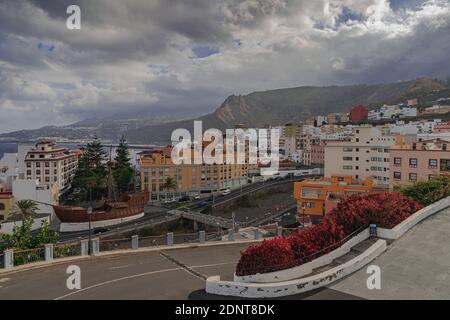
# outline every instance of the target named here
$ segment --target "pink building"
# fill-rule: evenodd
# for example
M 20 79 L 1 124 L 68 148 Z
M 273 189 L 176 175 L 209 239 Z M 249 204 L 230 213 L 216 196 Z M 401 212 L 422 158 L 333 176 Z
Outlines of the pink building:
M 450 132 L 450 123 L 439 123 L 441 124 L 436 124 L 433 128 L 433 133 L 439 133 Z
M 320 144 L 315 144 L 311 145 L 310 150 L 311 160 L 311 164 L 314 165 L 323 165 L 324 163 L 324 161 L 325 147 L 323 142 L 318 143 Z
M 409 185 L 418 181 L 426 181 L 434 176 L 441 175 L 450 175 L 450 141 L 439 139 L 434 139 L 430 140 L 413 142 L 412 144 L 406 144 L 402 138 L 397 143 L 390 148 L 390 187 Z

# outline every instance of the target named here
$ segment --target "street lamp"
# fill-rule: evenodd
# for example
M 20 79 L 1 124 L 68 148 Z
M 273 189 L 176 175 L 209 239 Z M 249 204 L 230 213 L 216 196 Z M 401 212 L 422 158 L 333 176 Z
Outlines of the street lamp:
M 90 256 L 91 252 L 91 222 L 93 210 L 92 203 L 92 189 L 93 188 L 89 187 L 89 206 L 86 211 L 86 212 L 88 216 L 89 223 L 89 227 L 88 246 L 88 253 Z
M 93 209 L 91 204 L 90 204 L 86 211 L 89 219 L 89 229 L 88 246 L 88 253 L 90 256 L 91 252 L 91 221 Z

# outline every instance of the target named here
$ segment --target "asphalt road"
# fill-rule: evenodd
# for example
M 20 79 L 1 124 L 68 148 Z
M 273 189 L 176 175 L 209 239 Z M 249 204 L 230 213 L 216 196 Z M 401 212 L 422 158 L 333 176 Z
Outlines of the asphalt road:
M 166 216 L 166 212 L 161 214 L 147 214 L 143 217 L 138 219 L 107 227 L 110 231 L 99 234 L 91 233 L 96 237 L 102 237 L 109 236 L 131 230 L 135 229 L 137 227 L 149 226 L 163 223 L 167 221 Z M 78 231 L 74 232 L 66 232 L 60 233 L 59 242 L 68 242 L 88 237 L 89 233 L 88 231 Z
M 225 298 L 207 294 L 204 290 L 205 284 L 204 276 L 220 275 L 224 280 L 231 280 L 242 249 L 249 245 L 231 244 L 222 246 L 201 247 L 185 249 L 165 250 L 163 255 L 158 251 L 152 252 L 100 257 L 25 271 L 0 275 L 0 300 L 21 299 L 189 299 L 197 300 Z M 289 297 L 289 299 L 357 299 L 357 297 L 334 290 L 326 289 L 303 295 Z M 81 270 L 81 289 L 72 291 L 66 287 L 66 281 L 69 276 L 66 272 L 67 267 L 73 264 L 78 265 Z M 191 272 L 190 268 L 196 272 Z

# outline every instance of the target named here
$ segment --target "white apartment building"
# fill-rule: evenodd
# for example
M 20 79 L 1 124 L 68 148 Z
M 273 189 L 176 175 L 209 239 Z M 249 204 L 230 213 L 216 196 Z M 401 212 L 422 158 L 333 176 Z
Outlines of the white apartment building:
M 73 152 L 66 148 L 57 146 L 53 142 L 47 141 L 42 141 L 37 144 L 27 152 L 25 159 L 25 179 L 32 180 L 37 180 L 40 185 L 45 185 L 49 187 L 56 185 L 59 195 L 67 188 L 70 186 L 70 183 L 77 169 L 78 159 L 77 153 Z
M 399 118 L 412 117 L 416 117 L 418 113 L 417 108 L 413 107 L 409 107 L 400 105 L 384 105 L 378 109 L 369 111 L 368 118 L 370 120 L 392 119 Z
M 372 176 L 378 184 L 389 185 L 389 147 L 395 143 L 395 136 L 387 135 L 383 135 L 378 127 L 367 126 L 354 127 L 354 134 L 348 141 L 327 141 L 325 147 L 325 159 L 324 163 L 325 177 L 330 177 L 334 175 L 350 175 L 357 179 L 365 179 Z
M 16 201 L 23 200 L 32 200 L 37 202 L 37 214 L 49 214 L 53 219 L 54 212 L 52 207 L 47 204 L 55 205 L 59 205 L 59 192 L 56 184 L 52 186 L 42 185 L 39 184 L 38 180 L 29 180 L 15 179 L 12 184 L 12 192 Z

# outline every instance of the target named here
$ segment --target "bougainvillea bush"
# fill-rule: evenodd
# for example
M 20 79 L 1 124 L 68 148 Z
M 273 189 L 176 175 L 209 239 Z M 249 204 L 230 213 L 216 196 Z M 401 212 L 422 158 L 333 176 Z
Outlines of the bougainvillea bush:
M 237 266 L 236 273 L 239 276 L 277 271 L 300 265 L 315 259 L 333 250 L 351 237 L 356 232 L 372 223 L 385 228 L 392 228 L 422 207 L 417 201 L 396 192 L 387 192 L 385 193 L 363 193 L 347 196 L 325 217 L 322 223 L 303 230 L 299 230 L 287 237 L 280 237 L 265 241 L 259 245 L 249 247 L 241 252 L 241 258 Z

